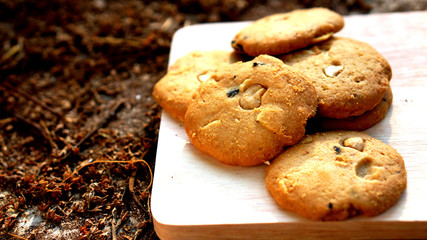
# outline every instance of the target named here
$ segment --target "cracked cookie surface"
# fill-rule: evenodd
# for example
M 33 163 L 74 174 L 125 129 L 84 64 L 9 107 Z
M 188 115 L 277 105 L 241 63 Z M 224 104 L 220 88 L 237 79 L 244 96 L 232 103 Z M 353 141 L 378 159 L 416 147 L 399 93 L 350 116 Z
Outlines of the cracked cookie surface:
M 238 62 L 221 68 L 208 80 L 202 83 L 190 102 L 185 118 L 185 129 L 191 141 L 199 150 L 212 156 L 225 164 L 243 166 L 250 166 L 257 165 L 269 160 L 281 152 L 284 146 L 294 144 L 302 138 L 305 132 L 306 119 L 315 114 L 317 99 L 314 87 L 304 75 L 292 70 L 279 59 L 266 55 L 262 55 L 248 62 Z
M 219 66 L 236 62 L 242 59 L 235 53 L 228 51 L 216 50 L 214 51 L 194 51 L 187 54 L 179 59 L 169 67 L 167 74 L 163 78 L 158 81 L 154 87 L 152 95 L 159 105 L 177 119 L 183 121 L 191 97 L 200 85 L 200 83 L 209 79 L 211 75 Z
M 357 215 L 374 216 L 383 212 L 395 204 L 406 187 L 407 178 L 403 158 L 394 148 L 362 132 L 350 131 L 333 131 L 304 136 L 300 143 L 289 148 L 272 161 L 271 165 L 267 168 L 266 187 L 278 204 L 284 208 L 307 218 L 318 220 L 343 220 Z
M 349 38 L 341 37 L 335 37 L 327 41 L 315 45 L 309 48 L 301 50 L 288 54 L 280 56 L 284 63 L 289 65 L 298 70 L 303 72 L 312 79 L 318 93 L 319 103 L 317 116 L 341 119 L 353 116 L 357 116 L 372 109 L 379 104 L 389 86 L 389 82 L 392 76 L 392 71 L 390 65 L 384 57 L 372 47 L 366 43 Z
M 260 19 L 254 22 L 236 34 L 233 39 L 231 45 L 238 52 L 243 52 L 251 56 L 257 56 L 261 54 L 277 55 L 282 54 L 314 44 L 328 39 L 336 32 L 342 29 L 344 25 L 344 21 L 341 15 L 325 8 L 310 8 L 312 9 L 295 10 L 290 12 L 271 15 Z

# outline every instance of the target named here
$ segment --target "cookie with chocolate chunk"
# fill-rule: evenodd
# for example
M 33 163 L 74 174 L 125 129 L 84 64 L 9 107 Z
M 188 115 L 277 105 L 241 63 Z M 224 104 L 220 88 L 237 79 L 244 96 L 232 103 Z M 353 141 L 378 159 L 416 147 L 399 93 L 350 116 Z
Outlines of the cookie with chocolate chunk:
M 177 60 L 174 64 L 170 66 L 166 75 L 155 84 L 152 95 L 159 105 L 177 119 L 183 121 L 188 105 L 189 100 L 200 84 L 202 82 L 209 78 L 210 76 L 219 66 L 236 62 L 242 59 L 238 55 L 230 51 L 215 50 L 217 51 L 194 51 L 189 53 Z
M 383 120 L 387 113 L 391 105 L 393 97 L 391 87 L 389 87 L 386 92 L 380 103 L 370 110 L 358 116 L 354 116 L 342 119 L 324 118 L 326 117 L 315 118 L 311 118 L 307 126 L 312 131 L 338 130 L 345 130 L 362 131 L 367 129 L 375 125 Z
M 185 116 L 185 129 L 189 138 L 195 147 L 205 153 L 228 165 L 253 166 L 269 160 L 279 154 L 285 146 L 297 143 L 304 135 L 307 118 L 314 115 L 317 104 L 316 91 L 305 75 L 291 69 L 277 58 L 265 55 L 261 55 L 251 61 L 234 63 L 221 68 L 208 80 L 202 83 L 192 98 Z
M 312 79 L 318 93 L 319 103 L 317 116 L 322 117 L 335 118 L 339 119 L 354 116 L 358 116 L 372 109 L 379 104 L 389 87 L 389 81 L 392 76 L 392 70 L 387 60 L 369 44 L 349 38 L 341 37 L 335 37 L 327 41 L 317 44 L 312 47 L 281 56 L 280 57 L 285 63 L 304 73 Z
M 304 217 L 316 220 L 343 220 L 357 215 L 368 216 L 373 216 L 381 214 L 395 204 L 406 187 L 407 177 L 403 158 L 395 149 L 379 140 L 361 132 L 351 131 L 333 131 L 308 135 L 302 139 L 300 143 L 289 148 L 272 161 L 271 165 L 267 168 L 266 187 L 277 203 L 285 209 L 296 213 Z
M 234 49 L 238 52 L 247 54 L 251 56 L 257 56 L 261 54 L 277 55 L 287 53 L 297 49 L 303 48 L 328 39 L 336 32 L 342 29 L 344 25 L 344 21 L 342 16 L 332 11 L 325 8 L 311 8 L 291 11 L 291 12 L 275 14 L 262 18 L 252 23 L 237 33 L 234 37 L 231 44 Z

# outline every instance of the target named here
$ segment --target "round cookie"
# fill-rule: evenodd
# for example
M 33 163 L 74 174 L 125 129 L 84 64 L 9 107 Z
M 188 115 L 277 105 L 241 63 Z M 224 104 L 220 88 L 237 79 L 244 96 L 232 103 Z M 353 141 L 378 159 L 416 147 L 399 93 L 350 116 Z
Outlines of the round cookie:
M 371 110 L 368 111 L 359 116 L 354 116 L 342 119 L 324 118 L 325 117 L 316 118 L 312 118 L 308 121 L 307 128 L 309 128 L 313 131 L 338 130 L 345 130 L 362 131 L 367 129 L 373 126 L 383 120 L 388 111 L 388 110 L 391 105 L 393 97 L 391 87 L 389 87 L 386 92 L 380 103 Z
M 273 160 L 272 164 L 267 168 L 266 187 L 277 203 L 286 210 L 292 211 L 304 217 L 316 220 L 343 220 L 357 215 L 368 216 L 375 216 L 385 211 L 395 204 L 406 187 L 407 178 L 403 159 L 399 153 L 392 147 L 362 132 L 350 131 L 334 131 L 307 135 L 300 143 L 289 148 Z
M 342 29 L 344 25 L 344 21 L 341 15 L 325 8 L 312 8 L 310 9 L 295 10 L 290 12 L 271 15 L 260 19 L 252 23 L 237 33 L 231 43 L 232 47 L 238 52 L 247 54 L 251 56 L 257 56 L 261 54 L 277 55 L 287 53 L 294 50 L 306 47 L 318 42 L 323 41 L 329 38 L 336 32 Z
M 239 56 L 232 52 L 228 51 L 217 50 L 215 51 L 194 51 L 185 55 L 170 66 L 166 75 L 155 84 L 152 94 L 159 105 L 177 119 L 184 121 L 185 113 L 187 109 L 189 100 L 200 84 L 200 82 L 204 81 L 221 65 L 237 62 L 239 60 Z
M 372 47 L 366 43 L 348 38 L 340 37 L 335 37 L 327 41 L 318 44 L 307 49 L 301 50 L 288 54 L 279 56 L 285 63 L 304 73 L 311 78 L 318 94 L 319 102 L 317 113 L 319 117 L 337 118 L 337 119 L 360 115 L 374 108 L 382 99 L 389 86 L 389 81 L 392 76 L 392 71 L 390 66 L 386 59 Z
M 254 166 L 269 160 L 279 154 L 285 146 L 297 143 L 303 136 L 305 132 L 305 126 L 307 118 L 314 115 L 317 104 L 317 97 L 314 87 L 303 74 L 292 70 L 277 58 L 266 55 L 262 55 L 248 62 L 238 62 L 221 68 L 208 80 L 202 83 L 194 95 L 185 116 L 185 129 L 191 141 L 196 148 L 205 153 L 228 165 L 249 166 Z

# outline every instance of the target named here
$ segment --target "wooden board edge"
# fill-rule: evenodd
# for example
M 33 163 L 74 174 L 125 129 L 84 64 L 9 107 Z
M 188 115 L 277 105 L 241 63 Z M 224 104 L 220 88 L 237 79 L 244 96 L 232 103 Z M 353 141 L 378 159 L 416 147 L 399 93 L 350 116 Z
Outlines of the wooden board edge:
M 202 225 L 168 225 L 160 223 L 153 219 L 155 230 L 161 240 L 176 240 L 180 239 L 193 240 L 202 238 L 207 240 L 230 239 L 251 239 L 255 240 L 268 239 L 272 240 L 279 239 L 427 239 L 427 221 L 421 221 L 415 222 L 411 221 L 403 222 L 376 222 L 378 223 L 360 221 L 360 222 L 337 221 L 333 222 L 314 222 L 290 223 L 273 223 L 251 224 Z

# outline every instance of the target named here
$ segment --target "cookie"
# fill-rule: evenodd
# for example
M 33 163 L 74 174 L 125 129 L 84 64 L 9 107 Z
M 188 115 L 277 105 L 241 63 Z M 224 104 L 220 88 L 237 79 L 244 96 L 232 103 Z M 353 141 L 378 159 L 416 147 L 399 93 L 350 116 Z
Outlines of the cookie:
M 289 148 L 272 161 L 266 172 L 266 187 L 277 203 L 285 209 L 296 213 L 304 217 L 316 220 L 343 220 L 357 215 L 366 216 L 373 216 L 381 214 L 395 204 L 406 187 L 407 179 L 403 158 L 394 148 L 362 132 L 350 131 L 332 131 L 305 136 L 300 143 Z
M 205 81 L 210 75 L 214 71 L 218 68 L 218 66 L 236 62 L 241 58 L 231 51 L 225 51 L 217 50 L 215 51 L 194 51 L 185 55 L 170 66 L 166 75 L 155 84 L 152 94 L 159 105 L 177 119 L 183 121 L 188 105 L 189 100 L 200 84 L 200 82 Z
M 386 92 L 380 103 L 371 110 L 368 111 L 359 116 L 355 116 L 342 119 L 322 118 L 314 118 L 310 119 L 308 125 L 307 123 L 307 128 L 309 128 L 313 131 L 338 130 L 345 130 L 362 131 L 367 129 L 375 125 L 384 119 L 392 102 L 393 96 L 392 91 L 390 86 Z
M 285 63 L 304 73 L 312 79 L 318 93 L 319 103 L 317 116 L 324 117 L 341 119 L 360 115 L 378 105 L 389 87 L 389 81 L 392 76 L 392 71 L 390 66 L 386 59 L 369 44 L 349 38 L 339 37 L 333 37 L 332 39 L 315 45 L 307 49 L 300 50 L 280 57 Z
M 307 118 L 314 115 L 317 103 L 317 99 L 315 89 L 306 76 L 289 68 L 279 59 L 266 55 L 260 55 L 251 61 L 234 63 L 219 69 L 212 78 L 202 83 L 194 95 L 185 116 L 185 129 L 188 136 L 195 147 L 205 153 L 228 165 L 249 166 L 254 166 L 269 160 L 279 154 L 285 146 L 297 143 L 304 135 Z
M 286 13 L 281 13 L 268 16 L 260 19 L 252 23 L 237 33 L 234 37 L 231 43 L 232 47 L 238 52 L 247 54 L 251 56 L 257 56 L 261 54 L 277 55 L 287 53 L 291 51 L 309 46 L 315 43 L 323 41 L 329 38 L 336 32 L 342 29 L 344 25 L 344 21 L 341 15 L 324 8 L 312 8 L 310 9 L 296 10 Z

